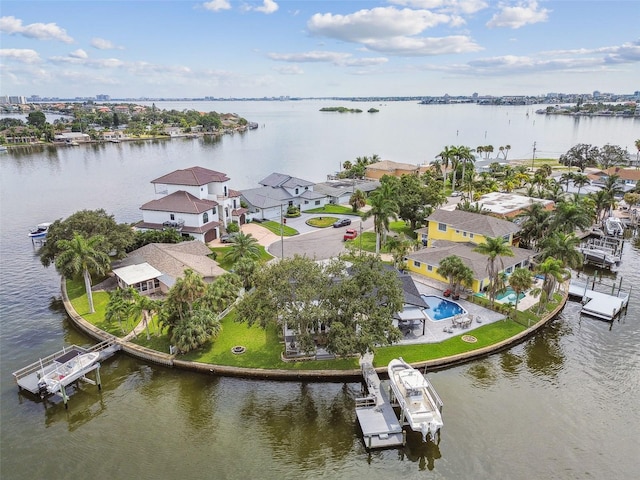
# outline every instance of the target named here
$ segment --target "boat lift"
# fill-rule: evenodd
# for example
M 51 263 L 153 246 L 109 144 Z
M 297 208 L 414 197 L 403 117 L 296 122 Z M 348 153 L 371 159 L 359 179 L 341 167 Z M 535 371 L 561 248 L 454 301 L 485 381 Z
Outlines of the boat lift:
M 112 341 L 105 341 L 87 349 L 76 345 L 72 345 L 52 354 L 42 358 L 12 373 L 20 390 L 26 390 L 42 398 L 54 394 L 62 398 L 65 408 L 68 408 L 68 401 L 69 397 L 66 391 L 66 386 L 79 380 L 93 385 L 97 385 L 99 390 L 101 389 L 100 368 L 100 361 L 110 357 L 121 349 L 120 345 Z M 92 352 L 99 352 L 98 361 L 61 380 L 59 384 L 59 390 L 54 392 L 45 391 L 41 388 L 40 379 L 57 368 L 77 356 Z M 90 371 L 95 371 L 95 380 L 85 377 Z

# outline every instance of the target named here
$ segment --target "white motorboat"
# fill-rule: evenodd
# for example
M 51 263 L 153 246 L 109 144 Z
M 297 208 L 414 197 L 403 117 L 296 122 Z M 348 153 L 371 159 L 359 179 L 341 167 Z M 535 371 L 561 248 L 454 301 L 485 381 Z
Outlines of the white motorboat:
M 426 441 L 428 434 L 433 442 L 435 435 L 443 425 L 441 412 L 442 406 L 442 401 L 431 384 L 420 372 L 409 365 L 401 358 L 391 360 L 388 366 L 388 373 L 393 393 L 402 411 L 404 419 L 414 431 L 422 432 L 423 441 Z
M 47 231 L 51 224 L 50 222 L 46 222 L 48 223 L 43 223 L 39 224 L 30 230 L 28 236 L 34 239 L 40 239 L 46 237 Z
M 620 260 L 620 256 L 615 254 L 612 250 L 603 246 L 588 245 L 577 249 L 583 254 L 583 255 L 586 262 L 599 265 L 610 267 L 619 262 Z
M 624 226 L 619 218 L 613 216 L 606 219 L 604 223 L 604 229 L 606 234 L 612 236 L 622 236 L 624 232 Z
M 40 371 L 40 377 L 38 381 L 38 387 L 41 395 L 44 395 L 58 392 L 67 385 L 84 376 L 97 361 L 99 357 L 99 352 L 90 352 L 88 353 L 75 355 L 70 358 L 60 358 Z

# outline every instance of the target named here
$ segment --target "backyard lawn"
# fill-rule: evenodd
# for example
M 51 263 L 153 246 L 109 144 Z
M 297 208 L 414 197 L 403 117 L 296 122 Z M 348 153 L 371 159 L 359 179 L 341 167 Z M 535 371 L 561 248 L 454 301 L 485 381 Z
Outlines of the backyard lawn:
M 305 210 L 304 213 L 308 213 L 312 214 L 319 213 L 326 214 L 336 214 L 347 215 L 362 216 L 363 212 L 358 212 L 354 213 L 351 207 L 347 207 L 342 205 L 328 204 L 323 207 L 313 209 Z

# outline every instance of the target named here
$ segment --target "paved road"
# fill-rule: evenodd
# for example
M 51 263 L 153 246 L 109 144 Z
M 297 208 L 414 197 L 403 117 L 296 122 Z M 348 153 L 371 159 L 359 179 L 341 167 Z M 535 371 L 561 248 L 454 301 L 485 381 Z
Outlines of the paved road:
M 343 236 L 347 228 L 354 228 L 358 230 L 366 231 L 373 228 L 373 219 L 362 222 L 359 217 L 350 216 L 352 223 L 350 227 L 335 228 L 331 227 L 319 229 L 306 225 L 305 221 L 310 218 L 323 216 L 304 214 L 296 219 L 287 219 L 287 225 L 298 230 L 301 234 L 291 237 L 285 237 L 283 242 L 278 238 L 268 246 L 268 252 L 277 257 L 281 257 L 290 258 L 297 254 L 320 260 L 333 258 L 345 251 Z M 339 218 L 344 218 L 344 215 L 330 215 Z

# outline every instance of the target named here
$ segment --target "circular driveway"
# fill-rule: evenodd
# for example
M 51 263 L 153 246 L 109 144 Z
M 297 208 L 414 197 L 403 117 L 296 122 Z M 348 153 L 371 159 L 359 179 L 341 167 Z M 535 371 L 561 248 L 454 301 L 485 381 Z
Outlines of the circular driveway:
M 362 222 L 360 217 L 354 216 L 338 215 L 303 214 L 299 218 L 287 219 L 287 225 L 301 233 L 295 236 L 282 238 L 273 234 L 260 243 L 265 245 L 270 254 L 279 257 L 291 258 L 296 255 L 306 256 L 318 260 L 333 258 L 345 251 L 343 236 L 347 228 L 357 229 L 359 234 L 373 227 L 373 219 Z M 350 218 L 352 222 L 351 226 L 336 228 L 331 227 L 321 228 L 311 227 L 305 223 L 309 218 L 328 216 L 339 218 Z

